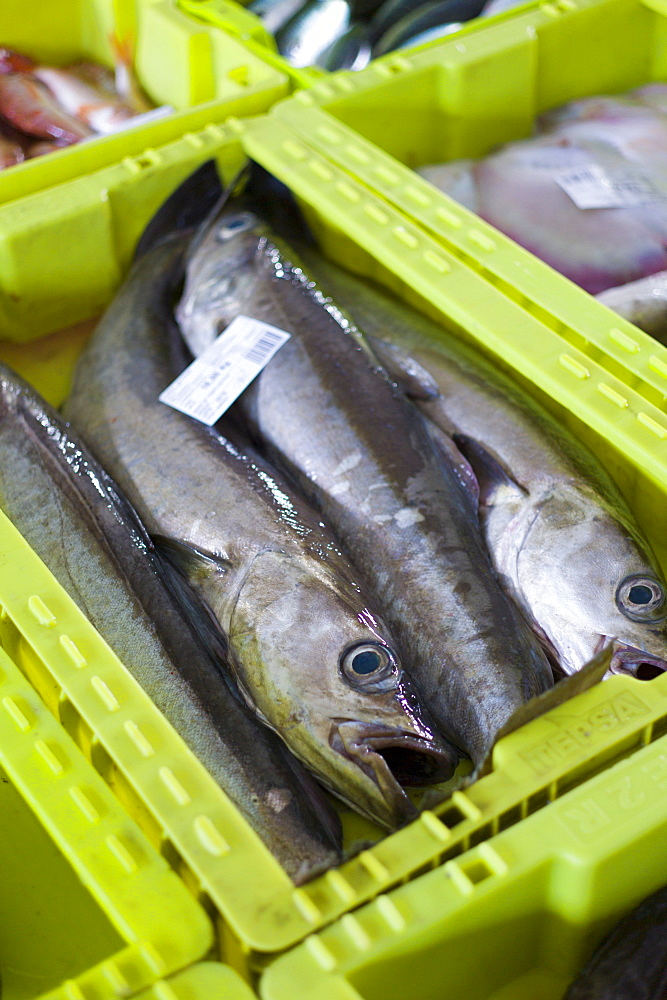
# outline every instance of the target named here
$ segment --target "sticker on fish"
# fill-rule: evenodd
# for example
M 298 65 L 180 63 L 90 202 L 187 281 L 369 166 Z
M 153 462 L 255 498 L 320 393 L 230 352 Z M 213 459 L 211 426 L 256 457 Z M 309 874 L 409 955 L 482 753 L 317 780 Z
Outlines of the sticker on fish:
M 658 190 L 648 177 L 636 171 L 630 170 L 611 175 L 596 163 L 591 163 L 554 172 L 554 179 L 579 209 L 608 208 L 638 206 L 665 200 L 665 194 Z
M 160 401 L 210 426 L 216 422 L 261 371 L 291 335 L 283 330 L 247 316 L 239 315 L 226 328 L 219 337 L 159 395 Z

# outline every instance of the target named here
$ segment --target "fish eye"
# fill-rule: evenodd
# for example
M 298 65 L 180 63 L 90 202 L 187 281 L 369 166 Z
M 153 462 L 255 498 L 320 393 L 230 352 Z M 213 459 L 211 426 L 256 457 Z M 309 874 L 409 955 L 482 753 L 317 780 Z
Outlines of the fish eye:
M 631 620 L 641 622 L 651 622 L 656 621 L 664 617 L 666 612 L 665 603 L 665 591 L 662 585 L 654 578 L 640 575 L 634 575 L 625 578 L 618 587 L 616 595 L 616 603 L 621 613 Z
M 242 212 L 225 221 L 220 227 L 217 233 L 217 240 L 223 242 L 238 234 L 249 230 L 255 227 L 258 221 L 256 216 L 249 212 Z
M 346 680 L 353 686 L 366 690 L 387 690 L 397 684 L 397 666 L 396 661 L 390 650 L 380 643 L 372 642 L 362 642 L 346 648 L 341 655 L 340 660 L 341 671 Z

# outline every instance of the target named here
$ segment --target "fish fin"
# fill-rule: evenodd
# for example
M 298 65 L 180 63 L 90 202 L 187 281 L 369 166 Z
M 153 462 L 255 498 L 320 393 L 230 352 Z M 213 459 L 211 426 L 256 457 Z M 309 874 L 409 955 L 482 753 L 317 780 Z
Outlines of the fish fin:
M 425 417 L 424 421 L 427 432 L 434 446 L 448 468 L 453 469 L 457 478 L 473 502 L 476 512 L 479 505 L 479 485 L 475 472 L 464 454 L 460 451 L 455 442 L 443 429 Z
M 613 646 L 611 642 L 585 664 L 580 670 L 560 681 L 546 691 L 532 698 L 517 709 L 495 736 L 494 743 L 482 763 L 471 776 L 471 780 L 476 780 L 491 771 L 493 750 L 499 741 L 522 726 L 588 689 L 600 681 L 609 669 L 613 654 Z
M 179 570 L 189 580 L 196 583 L 204 568 L 208 569 L 212 564 L 218 571 L 225 573 L 231 566 L 231 560 L 225 555 L 214 554 L 174 538 L 156 534 L 151 536 L 155 548 L 165 559 Z
M 137 260 L 176 231 L 191 229 L 200 224 L 217 204 L 222 196 L 223 191 L 215 160 L 211 159 L 207 161 L 182 182 L 162 204 L 145 228 L 136 246 L 134 259 Z
M 438 397 L 440 392 L 436 381 L 427 371 L 402 348 L 396 345 L 388 343 L 372 336 L 366 335 L 367 340 L 384 368 L 408 398 L 418 401 L 429 401 Z
M 502 488 L 505 492 L 508 500 L 525 499 L 529 492 L 511 476 L 494 456 L 478 440 L 463 434 L 455 433 L 452 438 L 457 447 L 470 463 L 479 484 L 479 501 L 481 506 L 489 505 L 492 496 L 497 499 L 498 490 Z

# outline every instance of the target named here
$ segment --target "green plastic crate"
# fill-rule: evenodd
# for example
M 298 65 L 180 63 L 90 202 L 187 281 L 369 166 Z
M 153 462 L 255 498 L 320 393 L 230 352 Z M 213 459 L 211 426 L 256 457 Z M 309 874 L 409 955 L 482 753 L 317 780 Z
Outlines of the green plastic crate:
M 0 172 L 0 338 L 24 341 L 98 314 L 118 285 L 140 232 L 173 185 L 203 161 L 211 141 L 200 131 L 210 125 L 214 138 L 221 122 L 231 115 L 256 115 L 290 92 L 288 76 L 251 53 L 239 39 L 188 16 L 167 0 L 33 0 L 3 0 L 0 18 L 2 43 L 25 51 L 38 59 L 58 65 L 83 56 L 112 65 L 111 35 L 136 39 L 135 62 L 140 81 L 156 104 L 171 104 L 177 111 L 162 120 L 75 145 Z M 174 158 L 174 142 L 198 132 L 200 139 L 178 145 L 178 155 Z
M 217 963 L 207 962 L 198 964 L 166 980 L 161 981 L 136 996 L 135 1000 L 256 1000 L 256 995 L 230 967 Z
M 112 1000 L 132 993 L 206 955 L 214 937 L 209 919 L 129 817 L 5 652 L 0 650 L 0 965 L 3 1000 Z
M 557 3 L 531 4 L 489 20 L 479 19 L 453 37 L 398 56 L 386 56 L 359 73 L 339 73 L 280 104 L 273 111 L 315 149 L 357 179 L 435 238 L 445 251 L 468 265 L 524 312 L 528 323 L 537 320 L 591 361 L 599 364 L 663 412 L 667 387 L 667 350 L 651 338 L 414 173 L 413 168 L 426 163 L 485 155 L 494 145 L 530 135 L 536 114 L 572 99 L 598 93 L 621 92 L 647 82 L 667 79 L 667 5 L 659 0 L 563 0 Z M 624 390 L 613 404 L 624 408 Z
M 215 921 L 217 956 L 251 981 L 282 952 L 376 897 L 421 874 L 542 809 L 569 789 L 637 752 L 667 731 L 667 677 L 648 682 L 617 677 L 514 733 L 496 748 L 493 772 L 437 810 L 424 812 L 418 820 L 303 887 L 295 888 L 288 877 L 16 532 L 6 523 L 1 533 L 5 561 L 0 561 L 0 602 L 7 614 L 1 637 L 6 648 L 133 817 L 178 872 Z M 372 276 L 440 320 L 444 329 L 481 344 L 535 396 L 596 450 L 640 513 L 646 531 L 667 565 L 664 498 L 667 491 L 667 428 L 661 413 L 625 382 L 517 305 L 457 256 L 308 145 L 277 118 L 231 120 L 205 148 L 221 162 L 244 151 L 291 186 L 328 254 L 360 273 Z M 622 408 L 612 401 L 623 394 L 628 403 Z

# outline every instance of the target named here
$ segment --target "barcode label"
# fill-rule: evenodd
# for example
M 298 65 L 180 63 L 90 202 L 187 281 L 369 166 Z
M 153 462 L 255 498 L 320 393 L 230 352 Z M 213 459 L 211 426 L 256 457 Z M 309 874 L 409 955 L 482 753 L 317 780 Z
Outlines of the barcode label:
M 622 170 L 609 173 L 597 164 L 592 163 L 553 172 L 554 180 L 580 209 L 607 208 L 638 206 L 664 200 L 665 196 L 659 191 L 648 177 L 634 170 Z
M 160 394 L 160 401 L 210 426 L 216 422 L 260 372 L 289 338 L 291 334 L 256 319 L 241 315 L 236 317 L 215 341 Z

